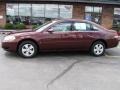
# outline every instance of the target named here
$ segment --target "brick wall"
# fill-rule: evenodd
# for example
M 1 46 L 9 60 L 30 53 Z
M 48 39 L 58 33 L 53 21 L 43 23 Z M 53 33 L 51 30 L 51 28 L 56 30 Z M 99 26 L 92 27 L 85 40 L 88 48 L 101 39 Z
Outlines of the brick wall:
M 104 5 L 103 7 L 103 11 L 101 20 L 101 22 L 102 20 L 101 25 L 107 28 L 111 28 L 113 23 L 113 18 L 114 8 L 113 7 L 108 5 Z M 85 12 L 84 14 L 85 10 L 85 5 L 81 4 L 74 4 L 73 7 L 73 18 L 80 19 L 84 19 L 84 16 Z M 1 19 L 0 17 L 0 25 L 0 26 L 4 26 L 6 22 L 6 12 L 5 8 L 6 10 L 5 3 L 1 2 L 0 3 L 0 16 L 1 17 L 2 15 L 4 17 Z
M 80 5 L 76 4 L 78 5 L 73 5 L 73 18 L 78 19 L 84 19 L 84 15 L 85 7 L 84 5 Z
M 112 6 L 104 5 L 103 8 L 102 16 L 101 21 L 101 25 L 109 29 L 112 27 L 113 21 L 114 8 Z M 84 19 L 85 6 L 87 5 L 83 5 L 79 4 L 77 5 L 73 5 L 73 18 L 80 19 Z M 92 6 L 92 5 L 91 4 L 91 6 Z
M 109 29 L 112 28 L 113 22 L 114 8 L 111 6 L 103 6 L 102 20 L 102 21 L 101 25 Z
M 4 26 L 6 22 L 6 14 L 5 16 L 6 12 L 5 14 L 6 9 L 5 11 L 6 6 L 5 8 L 5 3 L 0 2 L 0 26 Z

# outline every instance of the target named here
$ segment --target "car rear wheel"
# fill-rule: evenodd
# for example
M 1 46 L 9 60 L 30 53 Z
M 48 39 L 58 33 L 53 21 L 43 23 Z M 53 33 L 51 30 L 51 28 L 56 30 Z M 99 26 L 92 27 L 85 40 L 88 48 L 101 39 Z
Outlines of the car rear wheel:
M 23 57 L 26 58 L 31 58 L 35 56 L 36 56 L 38 49 L 37 51 L 37 46 L 34 42 L 30 41 L 24 41 L 21 43 L 20 44 L 18 48 L 18 54 Z
M 94 45 L 91 46 L 90 53 L 95 56 L 100 56 L 104 55 L 105 51 L 105 44 L 103 42 L 99 41 L 96 42 L 92 44 Z

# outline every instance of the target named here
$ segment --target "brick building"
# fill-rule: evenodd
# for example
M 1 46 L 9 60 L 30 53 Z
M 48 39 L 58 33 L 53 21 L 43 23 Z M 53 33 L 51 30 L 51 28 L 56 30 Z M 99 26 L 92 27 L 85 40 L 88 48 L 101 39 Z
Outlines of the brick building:
M 7 23 L 13 23 L 21 22 L 27 25 L 36 24 L 40 24 L 46 22 L 44 21 L 60 18 L 76 18 L 89 20 L 97 23 L 107 28 L 110 28 L 116 25 L 120 25 L 120 0 L 0 0 L 0 26 L 4 26 Z

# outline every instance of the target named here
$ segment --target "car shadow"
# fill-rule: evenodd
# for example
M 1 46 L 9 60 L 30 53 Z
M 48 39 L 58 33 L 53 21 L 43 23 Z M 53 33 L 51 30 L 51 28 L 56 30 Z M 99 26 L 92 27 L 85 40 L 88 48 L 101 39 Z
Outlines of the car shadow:
M 84 51 L 79 51 L 75 52 L 77 51 L 73 51 L 71 52 L 41 52 L 36 56 L 32 58 L 24 58 L 20 57 L 17 53 L 5 52 L 5 56 L 8 58 L 12 58 L 15 59 L 13 58 L 24 59 L 33 59 L 40 58 L 44 58 L 47 57 L 45 58 L 54 57 L 52 58 L 57 57 L 79 57 L 77 56 L 82 57 L 87 57 L 85 56 L 92 57 L 94 56 L 91 56 L 88 52 Z
M 38 57 L 45 56 L 90 56 L 88 52 L 84 51 L 80 52 L 80 51 L 75 52 L 77 51 L 73 51 L 69 52 L 42 52 L 38 54 Z

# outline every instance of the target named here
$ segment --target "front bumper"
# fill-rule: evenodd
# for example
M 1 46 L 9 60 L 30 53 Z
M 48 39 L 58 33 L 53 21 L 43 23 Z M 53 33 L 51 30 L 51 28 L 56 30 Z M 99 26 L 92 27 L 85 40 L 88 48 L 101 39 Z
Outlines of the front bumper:
M 7 51 L 14 52 L 18 51 L 17 50 L 17 42 L 2 42 L 2 48 Z

